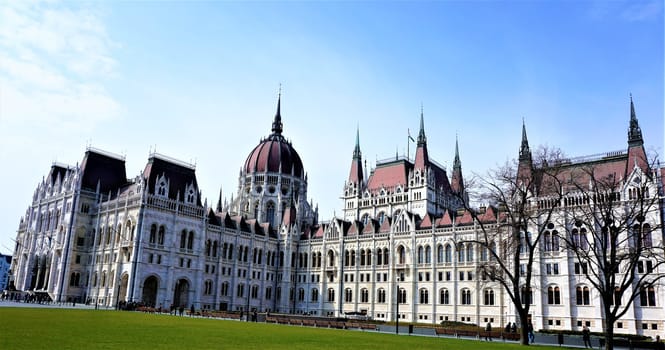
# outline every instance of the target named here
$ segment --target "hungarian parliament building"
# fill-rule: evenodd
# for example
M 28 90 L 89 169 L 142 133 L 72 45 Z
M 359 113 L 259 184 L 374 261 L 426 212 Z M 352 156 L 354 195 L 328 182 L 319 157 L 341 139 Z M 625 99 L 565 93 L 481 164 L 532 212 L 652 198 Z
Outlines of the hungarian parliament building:
M 337 317 L 359 313 L 376 320 L 437 324 L 447 320 L 499 327 L 520 320 L 503 286 L 481 275 L 479 268 L 488 255 L 468 241 L 479 234 L 478 217 L 497 221 L 499 209 L 490 205 L 470 209 L 457 143 L 450 170 L 430 158 L 422 113 L 414 158 L 399 156 L 377 162 L 369 172 L 363 160 L 358 135 L 349 144 L 350 170 L 342 192 L 343 208 L 340 215 L 322 221 L 308 194 L 308 179 L 303 162 L 291 143 L 284 138 L 279 99 L 271 130 L 249 154 L 239 174 L 237 192 L 227 201 L 207 204 L 198 186 L 195 166 L 152 151 L 141 174 L 127 177 L 124 157 L 89 147 L 78 165 L 52 164 L 48 173 L 38 185 L 18 227 L 9 283 L 17 290 L 44 296 L 54 301 L 85 302 L 113 308 L 123 302 L 135 302 L 157 307 L 181 306 L 207 310 L 254 311 Z M 582 273 L 577 258 L 561 241 L 535 254 L 530 315 L 535 329 L 581 329 L 584 324 L 594 331 L 603 331 L 601 298 Z M 623 182 L 622 197 L 629 198 L 633 179 L 645 181 L 652 194 L 659 196 L 658 207 L 645 219 L 654 229 L 649 240 L 654 247 L 663 247 L 663 170 L 647 165 L 642 135 L 631 99 L 627 146 L 621 151 L 571 159 L 568 168 L 592 164 L 611 169 Z M 616 325 L 616 332 L 656 336 L 665 330 L 665 287 L 659 285 L 642 293 Z M 519 149 L 520 169 L 538 165 L 521 161 L 532 159 L 524 124 Z M 653 274 L 665 274 L 665 266 L 657 265 Z M 567 232 L 566 227 L 557 227 L 559 232 Z M 483 216 L 471 216 L 471 209 Z

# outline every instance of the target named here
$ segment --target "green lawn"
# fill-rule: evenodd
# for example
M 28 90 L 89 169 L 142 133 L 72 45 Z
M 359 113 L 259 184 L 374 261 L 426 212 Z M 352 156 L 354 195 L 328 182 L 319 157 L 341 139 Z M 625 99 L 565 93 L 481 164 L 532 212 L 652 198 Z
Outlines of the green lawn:
M 491 350 L 495 349 L 510 350 L 524 347 L 514 344 L 413 336 L 398 336 L 389 334 L 268 324 L 149 314 L 131 312 L 34 308 L 16 308 L 2 307 L 0 311 L 0 349 L 196 349 L 346 349 L 398 349 L 402 350 L 431 349 L 474 349 Z M 549 348 L 537 347 L 544 350 Z

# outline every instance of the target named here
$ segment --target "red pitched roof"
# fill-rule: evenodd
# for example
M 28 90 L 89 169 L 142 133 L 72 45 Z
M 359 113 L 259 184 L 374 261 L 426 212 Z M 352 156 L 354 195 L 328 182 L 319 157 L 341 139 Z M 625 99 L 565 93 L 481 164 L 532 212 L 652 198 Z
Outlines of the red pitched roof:
M 447 211 L 446 211 L 443 216 L 442 218 L 436 220 L 436 227 L 439 227 L 452 226 L 452 220 L 449 212 Z
M 471 213 L 467 210 L 465 210 L 463 215 L 458 217 L 457 216 L 456 223 L 458 225 L 465 225 L 472 224 L 473 222 L 473 217 Z
M 419 227 L 417 228 L 420 229 L 431 228 L 433 224 L 432 223 L 432 214 L 428 213 L 427 213 L 424 218 L 420 223 Z
M 406 186 L 407 182 L 408 171 L 412 165 L 403 160 L 399 161 L 378 165 L 372 174 L 369 178 L 367 187 L 371 192 L 379 189 L 382 187 L 391 188 L 400 185 Z
M 381 233 L 385 233 L 390 232 L 391 228 L 391 221 L 389 217 L 385 217 L 383 222 L 380 227 L 379 232 Z

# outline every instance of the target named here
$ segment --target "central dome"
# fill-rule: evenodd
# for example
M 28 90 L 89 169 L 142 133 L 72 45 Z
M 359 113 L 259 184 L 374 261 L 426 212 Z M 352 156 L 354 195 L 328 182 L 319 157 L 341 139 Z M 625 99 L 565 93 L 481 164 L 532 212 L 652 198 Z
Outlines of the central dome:
M 277 112 L 274 119 L 272 127 L 272 134 L 267 138 L 263 140 L 254 148 L 245 161 L 244 169 L 245 173 L 279 172 L 288 175 L 292 174 L 297 177 L 304 177 L 304 174 L 302 162 L 298 154 L 289 142 L 281 135 L 282 131 L 282 125 L 280 111 L 281 98 L 278 98 Z

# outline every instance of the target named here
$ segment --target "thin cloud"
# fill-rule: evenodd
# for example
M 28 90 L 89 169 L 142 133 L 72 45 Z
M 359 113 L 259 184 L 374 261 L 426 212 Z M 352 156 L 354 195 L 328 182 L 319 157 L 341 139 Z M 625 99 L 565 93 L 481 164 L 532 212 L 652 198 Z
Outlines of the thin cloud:
M 662 17 L 663 13 L 662 2 L 658 1 L 648 2 L 644 2 L 638 1 L 630 4 L 621 14 L 621 18 L 625 20 L 630 22 L 650 20 L 660 17 Z
M 67 8 L 72 4 L 49 3 L 11 2 L 0 8 L 0 90 L 0 122 L 3 126 L 1 134 L 29 131 L 34 133 L 55 127 L 63 131 L 75 132 L 91 130 L 97 123 L 118 117 L 120 106 L 104 87 L 104 80 L 113 75 L 116 63 L 111 54 L 112 50 L 118 45 L 109 38 L 100 12 L 93 8 Z

